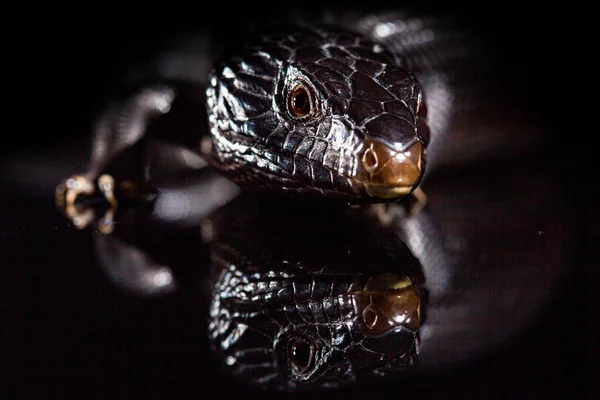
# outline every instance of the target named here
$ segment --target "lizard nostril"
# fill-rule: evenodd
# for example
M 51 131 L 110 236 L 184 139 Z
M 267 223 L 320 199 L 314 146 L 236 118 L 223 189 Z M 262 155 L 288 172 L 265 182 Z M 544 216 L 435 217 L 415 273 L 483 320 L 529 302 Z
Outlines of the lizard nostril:
M 379 164 L 379 160 L 376 151 L 372 148 L 368 148 L 364 153 L 362 159 L 363 164 L 365 168 L 368 172 L 372 172 L 377 169 L 377 168 Z

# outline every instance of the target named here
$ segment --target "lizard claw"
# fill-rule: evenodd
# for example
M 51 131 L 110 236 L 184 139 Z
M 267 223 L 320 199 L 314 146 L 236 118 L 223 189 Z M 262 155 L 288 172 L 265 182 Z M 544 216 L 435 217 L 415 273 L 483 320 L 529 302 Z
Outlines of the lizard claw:
M 95 183 L 83 175 L 73 175 L 58 185 L 55 190 L 55 200 L 57 209 L 69 219 L 76 229 L 83 229 L 90 225 L 96 218 L 96 213 L 93 205 L 84 203 L 78 203 L 77 200 L 81 195 L 90 196 L 94 195 L 98 188 L 110 206 L 102 220 L 102 229 L 103 233 L 110 233 L 112 230 L 112 217 L 115 213 L 118 204 L 114 191 L 114 179 L 108 175 L 102 175 Z

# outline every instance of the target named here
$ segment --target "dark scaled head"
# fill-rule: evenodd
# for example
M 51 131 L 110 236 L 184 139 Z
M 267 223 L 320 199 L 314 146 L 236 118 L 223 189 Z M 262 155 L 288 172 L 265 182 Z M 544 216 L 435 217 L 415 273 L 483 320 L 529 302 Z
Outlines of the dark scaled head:
M 338 196 L 351 201 L 388 201 L 403 197 L 416 188 L 422 177 L 425 162 L 424 153 L 428 138 L 421 89 L 415 77 L 401 66 L 400 60 L 382 46 L 361 35 L 337 29 L 288 27 L 255 33 L 247 43 L 224 56 L 211 73 L 207 90 L 207 104 L 211 133 L 213 162 L 238 183 L 261 188 L 277 189 L 289 192 L 313 192 Z

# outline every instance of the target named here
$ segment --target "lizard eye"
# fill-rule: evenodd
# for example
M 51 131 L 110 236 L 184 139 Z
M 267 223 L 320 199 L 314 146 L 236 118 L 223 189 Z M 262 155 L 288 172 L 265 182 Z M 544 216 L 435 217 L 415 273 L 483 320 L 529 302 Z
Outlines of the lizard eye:
M 314 104 L 313 95 L 311 90 L 308 85 L 302 82 L 297 82 L 292 88 L 289 93 L 288 98 L 288 108 L 292 116 L 298 117 L 300 118 L 308 116 L 313 110 Z

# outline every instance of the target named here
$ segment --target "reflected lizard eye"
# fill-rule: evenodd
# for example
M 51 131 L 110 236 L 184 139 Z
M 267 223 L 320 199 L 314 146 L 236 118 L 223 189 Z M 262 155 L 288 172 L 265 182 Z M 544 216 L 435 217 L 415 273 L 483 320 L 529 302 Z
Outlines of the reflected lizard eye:
M 313 345 L 307 341 L 303 339 L 295 339 L 290 343 L 289 350 L 289 358 L 296 368 L 297 367 L 300 372 L 304 372 L 311 367 L 313 363 L 314 355 Z

